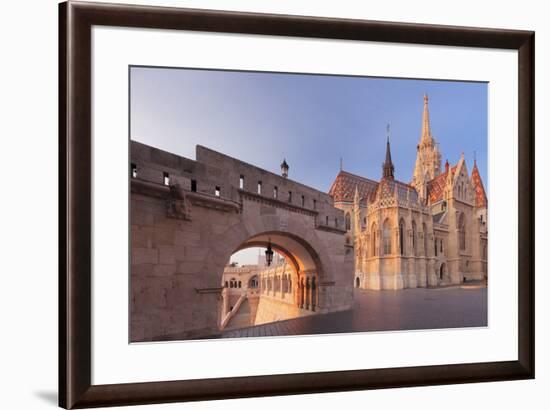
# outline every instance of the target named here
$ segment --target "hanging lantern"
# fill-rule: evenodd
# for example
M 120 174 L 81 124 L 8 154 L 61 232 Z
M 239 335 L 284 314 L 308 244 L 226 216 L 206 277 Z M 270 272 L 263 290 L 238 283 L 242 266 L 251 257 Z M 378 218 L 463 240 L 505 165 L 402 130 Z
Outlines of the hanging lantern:
M 272 249 L 270 241 L 268 242 L 268 246 L 265 252 L 267 266 L 270 266 L 273 260 L 273 255 L 274 253 Z

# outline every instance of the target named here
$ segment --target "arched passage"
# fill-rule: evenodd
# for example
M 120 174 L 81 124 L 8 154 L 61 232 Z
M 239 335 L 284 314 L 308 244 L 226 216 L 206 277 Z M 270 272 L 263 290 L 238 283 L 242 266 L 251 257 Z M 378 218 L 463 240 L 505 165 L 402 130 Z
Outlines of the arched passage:
M 311 245 L 301 238 L 287 232 L 269 231 L 250 237 L 234 248 L 233 255 L 249 248 L 259 248 L 258 261 L 256 274 L 250 276 L 247 283 L 249 290 L 254 289 L 253 285 L 257 283 L 257 291 L 248 291 L 246 295 L 229 292 L 222 293 L 220 324 L 221 328 L 231 324 L 231 316 L 239 313 L 241 304 L 247 310 L 247 304 L 255 307 L 251 311 L 251 323 L 256 324 L 264 323 L 275 320 L 282 320 L 294 318 L 310 312 L 318 312 L 321 305 L 319 288 L 324 272 L 321 258 Z M 268 246 L 283 258 L 275 257 L 269 267 L 265 258 L 265 251 Z M 234 311 L 228 310 L 227 306 L 232 304 L 237 306 Z M 234 263 L 229 264 L 229 258 L 226 264 L 230 273 Z M 236 303 L 236 298 L 243 298 L 242 304 Z M 227 273 L 224 269 L 222 282 L 226 279 Z
M 315 271 L 319 276 L 324 278 L 323 264 L 319 255 L 310 244 L 301 238 L 286 232 L 281 232 L 271 231 L 255 235 L 244 241 L 233 250 L 231 254 L 244 249 L 252 247 L 261 247 L 266 248 L 269 244 L 276 251 L 285 256 L 293 266 L 297 272 Z
M 350 309 L 353 305 L 354 255 L 347 244 L 344 223 L 325 225 L 325 219 L 343 221 L 345 215 L 334 206 L 328 194 L 260 170 L 245 163 L 197 145 L 197 162 L 136 143 L 132 145 L 132 154 L 140 165 L 140 174 L 132 180 L 130 204 L 132 230 L 131 253 L 131 341 L 178 340 L 214 335 L 219 331 L 219 307 L 225 292 L 240 295 L 248 293 L 247 281 L 238 266 L 234 266 L 237 287 L 230 288 L 230 276 L 222 283 L 222 276 L 232 254 L 241 248 L 271 243 L 274 250 L 283 254 L 301 276 L 310 275 L 309 294 L 319 299 L 315 304 L 309 303 L 319 314 Z M 176 183 L 169 187 L 146 178 L 159 172 L 159 166 L 175 171 L 170 180 Z M 301 205 L 280 197 L 273 197 L 272 192 L 283 188 L 306 196 Z M 279 274 L 282 284 L 278 288 L 280 293 L 301 288 L 301 280 Z M 207 187 L 221 186 L 221 195 L 213 195 Z M 263 191 L 256 192 L 256 181 L 262 183 Z

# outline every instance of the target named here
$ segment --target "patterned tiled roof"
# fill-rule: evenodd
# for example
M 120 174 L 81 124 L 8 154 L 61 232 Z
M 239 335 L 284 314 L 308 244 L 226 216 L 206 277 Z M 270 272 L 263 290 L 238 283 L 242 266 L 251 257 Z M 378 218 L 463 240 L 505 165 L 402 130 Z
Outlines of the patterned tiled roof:
M 416 190 L 413 186 L 403 182 L 387 178 L 383 178 L 378 186 L 378 194 L 380 199 L 382 199 L 394 196 L 396 187 L 397 187 L 397 196 L 400 201 L 405 201 L 409 199 L 415 202 L 417 201 L 418 197 Z
M 445 171 L 447 172 L 442 173 L 427 183 L 427 194 L 429 203 L 433 203 L 437 202 L 443 198 L 443 194 L 445 186 L 447 175 L 449 171 Z M 456 170 L 457 164 L 450 169 L 451 175 L 455 175 L 454 174 Z
M 475 203 L 476 207 L 487 207 L 487 199 L 482 180 L 475 162 L 472 172 L 472 179 L 474 184 L 475 192 Z
M 329 194 L 335 202 L 347 201 L 351 202 L 354 200 L 355 190 L 357 188 L 361 200 L 370 197 L 376 190 L 378 186 L 378 182 L 341 170 L 336 177 L 329 191 Z

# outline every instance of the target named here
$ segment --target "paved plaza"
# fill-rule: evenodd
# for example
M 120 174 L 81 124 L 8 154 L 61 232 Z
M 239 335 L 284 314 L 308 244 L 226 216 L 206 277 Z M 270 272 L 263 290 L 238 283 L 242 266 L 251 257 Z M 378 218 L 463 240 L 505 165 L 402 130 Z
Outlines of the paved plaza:
M 215 336 L 225 338 L 271 336 L 301 335 L 374 331 L 407 330 L 432 329 L 487 326 L 487 288 L 481 284 L 469 284 L 469 285 L 438 288 L 418 288 L 393 291 L 379 291 L 355 289 L 353 309 L 348 311 L 303 317 L 239 329 L 227 331 Z

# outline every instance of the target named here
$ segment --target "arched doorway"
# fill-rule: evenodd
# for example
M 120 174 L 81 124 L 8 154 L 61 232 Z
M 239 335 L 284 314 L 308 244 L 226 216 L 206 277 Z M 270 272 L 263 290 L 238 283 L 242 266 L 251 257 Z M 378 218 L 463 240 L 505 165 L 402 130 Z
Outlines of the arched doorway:
M 446 264 L 444 263 L 442 263 L 439 270 L 439 279 L 442 280 L 446 275 Z
M 356 281 L 355 286 L 356 288 L 360 288 L 360 278 L 358 277 L 356 277 L 355 283 Z
M 252 266 L 241 263 L 237 263 L 233 258 L 238 254 L 249 250 L 255 252 L 256 262 L 255 273 L 248 277 L 246 283 L 249 290 L 246 294 L 241 293 L 237 296 L 233 292 L 223 292 L 219 310 L 220 314 L 220 329 L 224 329 L 228 326 L 232 327 L 232 316 L 239 315 L 241 310 L 253 306 L 250 310 L 254 316 L 250 321 L 254 325 L 297 317 L 310 312 L 320 312 L 323 306 L 322 294 L 319 290 L 319 285 L 323 280 L 323 265 L 317 253 L 305 241 L 286 232 L 267 232 L 252 237 L 240 244 L 232 254 L 223 273 L 222 282 L 226 280 L 225 276 L 236 266 L 242 276 Z M 267 265 L 266 252 L 268 247 L 275 253 Z M 226 309 L 230 304 L 234 305 L 233 311 Z M 243 301 L 238 303 L 236 299 L 243 297 Z

